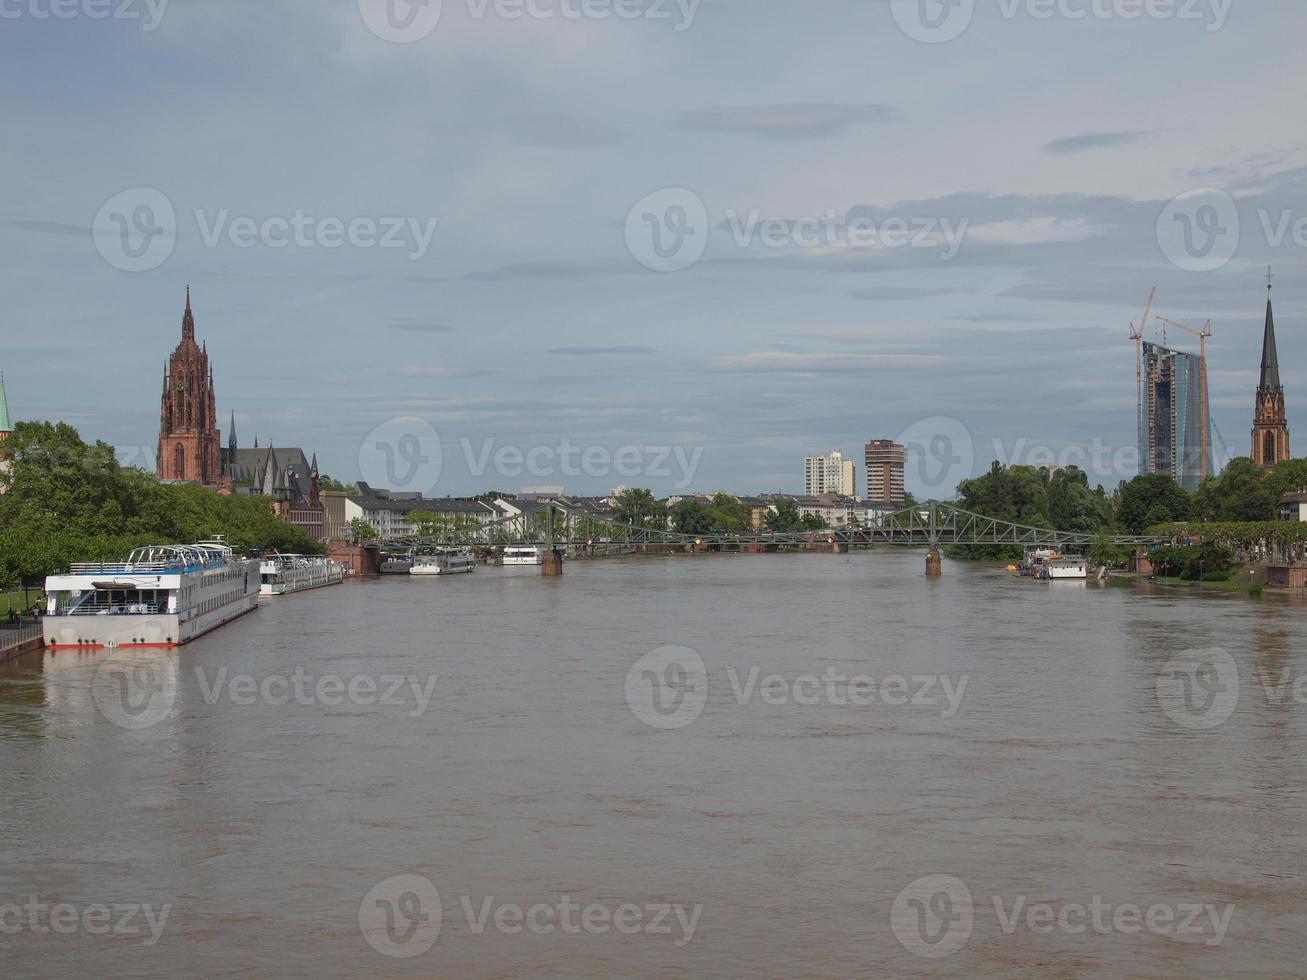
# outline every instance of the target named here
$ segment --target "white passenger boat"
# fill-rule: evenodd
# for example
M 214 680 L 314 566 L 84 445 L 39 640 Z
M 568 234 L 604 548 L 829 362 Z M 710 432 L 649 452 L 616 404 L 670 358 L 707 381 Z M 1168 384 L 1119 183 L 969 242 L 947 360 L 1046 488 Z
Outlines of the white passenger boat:
M 1045 566 L 1045 577 L 1049 580 L 1086 580 L 1088 576 L 1088 564 L 1086 559 L 1082 557 L 1061 557 L 1048 560 Z
M 544 556 L 544 549 L 539 547 L 519 546 L 508 546 L 503 550 L 502 565 L 507 566 L 537 566 L 543 564 Z
M 274 596 L 339 584 L 344 580 L 344 570 L 340 564 L 326 557 L 289 554 L 277 554 L 264 558 L 261 563 L 261 596 Z
M 407 555 L 391 555 L 383 558 L 379 570 L 382 575 L 403 574 L 409 574 L 414 564 L 414 559 Z
M 234 557 L 232 550 L 219 540 L 186 546 L 157 545 L 135 549 L 127 559 L 118 562 L 73 564 L 67 573 L 46 578 L 47 606 L 43 624 L 44 643 L 53 648 L 177 647 L 257 608 L 260 588 L 259 561 Z
M 434 576 L 472 573 L 476 567 L 476 559 L 469 553 L 446 553 L 434 555 L 416 557 L 409 573 L 414 576 Z

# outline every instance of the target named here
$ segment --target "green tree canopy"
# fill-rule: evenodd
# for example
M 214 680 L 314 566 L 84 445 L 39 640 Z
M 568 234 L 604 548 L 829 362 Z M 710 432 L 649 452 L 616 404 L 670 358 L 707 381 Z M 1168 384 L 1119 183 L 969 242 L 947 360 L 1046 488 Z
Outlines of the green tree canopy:
M 1278 495 L 1273 495 L 1266 485 L 1267 473 L 1249 458 L 1241 457 L 1231 461 L 1218 477 L 1206 479 L 1194 497 L 1190 516 L 1201 521 L 1255 522 L 1275 519 L 1278 515 Z
M 630 488 L 617 495 L 614 508 L 616 520 L 621 523 L 637 527 L 660 530 L 665 530 L 668 525 L 667 507 L 653 497 L 652 492 L 646 489 Z
M 775 502 L 765 519 L 768 530 L 779 533 L 786 533 L 798 530 L 804 525 L 796 502 L 792 499 L 784 498 Z
M 36 580 L 76 561 L 117 559 L 143 544 L 190 543 L 220 535 L 237 551 L 276 549 L 316 554 L 322 550 L 306 531 L 277 519 L 269 499 L 245 495 L 221 496 L 210 490 L 186 484 L 161 484 L 150 474 L 118 465 L 113 447 L 103 442 L 87 445 L 74 428 L 62 423 L 19 422 L 6 444 L 13 457 L 6 492 L 0 496 L 0 581 Z
M 1148 527 L 1157 524 L 1188 520 L 1191 504 L 1190 497 L 1173 477 L 1163 474 L 1141 475 L 1128 482 L 1123 482 L 1118 492 L 1117 511 L 1117 522 L 1131 534 L 1144 534 Z

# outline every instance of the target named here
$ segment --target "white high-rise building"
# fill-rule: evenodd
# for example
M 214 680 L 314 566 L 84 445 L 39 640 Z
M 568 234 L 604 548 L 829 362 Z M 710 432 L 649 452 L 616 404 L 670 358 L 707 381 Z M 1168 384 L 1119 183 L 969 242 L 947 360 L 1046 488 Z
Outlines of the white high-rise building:
M 835 450 L 829 456 L 817 457 L 809 457 L 805 459 L 805 495 L 834 494 L 847 497 L 856 496 L 855 462 L 851 459 L 845 459 L 840 451 Z

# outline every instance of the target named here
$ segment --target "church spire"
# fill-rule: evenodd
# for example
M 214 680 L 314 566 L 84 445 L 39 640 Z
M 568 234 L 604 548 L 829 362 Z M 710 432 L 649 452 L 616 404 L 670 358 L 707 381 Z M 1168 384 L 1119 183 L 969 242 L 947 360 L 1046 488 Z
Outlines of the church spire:
M 231 414 L 229 430 L 229 440 L 228 449 L 234 454 L 237 450 L 238 446 L 236 429 L 234 415 L 234 410 Z
M 1290 434 L 1287 422 L 1284 391 L 1280 375 L 1274 327 L 1273 307 L 1271 297 L 1274 275 L 1268 269 L 1267 280 L 1268 294 L 1259 387 L 1256 396 L 1251 456 L 1255 463 L 1267 470 L 1272 470 L 1280 463 L 1290 458 Z
M 191 303 L 190 288 L 187 284 L 186 291 L 186 299 L 182 330 L 182 335 L 183 341 L 189 340 L 194 342 L 195 336 L 195 326 Z
M 1273 391 L 1282 389 L 1279 370 L 1278 357 L 1274 327 L 1274 320 L 1271 293 L 1273 286 L 1273 273 L 1268 271 L 1268 294 L 1262 356 L 1260 390 L 1265 391 Z

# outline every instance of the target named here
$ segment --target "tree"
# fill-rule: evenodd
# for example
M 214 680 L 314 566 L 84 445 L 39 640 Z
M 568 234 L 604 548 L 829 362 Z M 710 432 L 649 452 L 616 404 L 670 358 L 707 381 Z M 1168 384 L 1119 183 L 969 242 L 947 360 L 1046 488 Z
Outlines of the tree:
M 807 514 L 802 517 L 801 522 L 801 527 L 806 530 L 822 530 L 828 528 L 828 524 L 823 518 L 816 514 Z
M 698 535 L 710 533 L 714 528 L 714 510 L 696 498 L 686 498 L 678 503 L 671 511 L 672 525 L 678 533 L 689 535 Z
M 379 537 L 378 531 L 372 524 L 361 518 L 356 517 L 350 520 L 347 526 L 347 531 L 350 539 L 357 543 L 372 541 Z
M 319 477 L 319 486 L 321 491 L 344 492 L 353 494 L 357 492 L 357 486 L 353 484 L 346 484 L 328 475 L 324 474 Z
M 1307 457 L 1282 461 L 1272 472 L 1265 475 L 1264 485 L 1276 506 L 1285 495 L 1307 489 Z
M 235 551 L 278 549 L 303 553 L 321 553 L 322 547 L 305 531 L 277 518 L 270 499 L 244 494 L 222 496 L 206 488 L 185 484 L 161 484 L 152 474 L 118 465 L 113 448 L 102 442 L 87 445 L 74 428 L 61 423 L 19 422 L 5 447 L 13 453 L 6 494 L 0 495 L 0 580 L 38 580 L 75 562 L 118 559 L 144 544 L 190 543 L 221 535 Z
M 765 520 L 768 530 L 778 533 L 788 533 L 799 529 L 802 525 L 802 519 L 796 502 L 789 498 L 784 498 L 774 503 Z
M 729 534 L 744 534 L 753 531 L 751 508 L 736 498 L 724 493 L 718 493 L 713 498 L 711 507 L 713 528 Z
M 1273 495 L 1266 486 L 1267 473 L 1249 458 L 1241 457 L 1231 461 L 1219 476 L 1205 480 L 1194 498 L 1191 517 L 1204 521 L 1225 521 L 1246 522 L 1272 520 L 1277 517 L 1279 495 Z M 1292 475 L 1286 471 L 1285 479 Z
M 1095 533 L 1110 525 L 1112 520 L 1112 505 L 1100 487 L 1094 491 L 1089 488 L 1087 474 L 1075 467 L 1069 467 L 1051 475 L 1047 486 L 1048 514 L 1052 527 L 1058 530 L 1082 533 Z
M 1151 474 L 1139 476 L 1120 485 L 1117 498 L 1117 522 L 1131 534 L 1143 535 L 1150 526 L 1157 524 L 1183 521 L 1188 519 L 1191 503 L 1189 496 L 1173 477 L 1165 474 Z
M 615 498 L 614 512 L 617 522 L 637 527 L 664 531 L 667 527 L 667 510 L 665 505 L 654 498 L 652 492 L 646 489 L 631 488 L 624 491 Z

